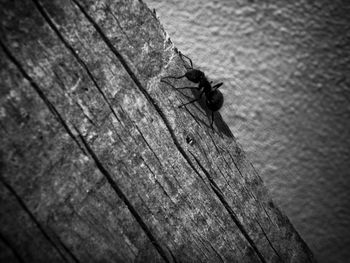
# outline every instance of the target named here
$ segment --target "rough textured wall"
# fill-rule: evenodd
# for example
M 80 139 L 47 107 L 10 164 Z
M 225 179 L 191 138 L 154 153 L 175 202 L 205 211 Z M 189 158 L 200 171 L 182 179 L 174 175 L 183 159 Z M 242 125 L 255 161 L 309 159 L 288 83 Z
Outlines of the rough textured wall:
M 350 208 L 348 204 L 350 197 L 350 124 L 350 2 L 325 0 L 321 1 L 256 1 L 252 0 L 238 1 L 225 0 L 219 1 L 192 0 L 188 1 L 172 1 L 146 0 L 147 4 L 156 11 L 174 43 L 186 54 L 192 57 L 196 65 L 201 67 L 213 81 L 224 81 L 223 91 L 226 100 L 222 114 L 264 179 L 275 200 L 287 214 L 295 226 L 314 252 L 320 262 L 343 262 L 350 257 L 350 236 Z

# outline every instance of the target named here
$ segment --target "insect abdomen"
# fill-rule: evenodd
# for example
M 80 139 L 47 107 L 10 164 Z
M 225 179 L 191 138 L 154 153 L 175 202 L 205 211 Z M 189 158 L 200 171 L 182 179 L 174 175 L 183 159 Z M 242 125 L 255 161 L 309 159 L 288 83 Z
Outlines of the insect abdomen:
M 209 97 L 207 94 L 207 99 L 206 103 L 208 108 L 212 111 L 216 111 L 220 109 L 222 106 L 224 101 L 223 94 L 219 91 L 216 91 L 209 93 Z

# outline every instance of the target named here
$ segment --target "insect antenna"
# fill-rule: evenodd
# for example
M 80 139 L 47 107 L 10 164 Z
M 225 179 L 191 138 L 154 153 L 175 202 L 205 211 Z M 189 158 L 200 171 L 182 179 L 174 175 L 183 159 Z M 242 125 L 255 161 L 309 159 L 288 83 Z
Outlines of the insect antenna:
M 179 52 L 181 60 L 183 61 L 184 65 L 187 70 L 189 69 L 193 69 L 193 64 L 191 59 L 185 55 L 180 52 Z M 190 67 L 187 66 L 186 64 L 187 64 L 185 60 L 182 58 L 184 57 L 189 61 L 190 65 Z

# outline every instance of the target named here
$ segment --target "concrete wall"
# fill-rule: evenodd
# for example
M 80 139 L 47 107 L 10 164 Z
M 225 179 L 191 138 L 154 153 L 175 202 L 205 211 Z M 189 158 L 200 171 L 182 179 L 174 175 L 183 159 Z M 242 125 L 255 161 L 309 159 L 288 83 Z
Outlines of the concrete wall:
M 288 216 L 299 232 L 314 252 L 319 262 L 346 262 L 350 255 L 350 158 L 350 2 L 326 0 L 315 1 L 299 0 L 294 1 L 214 0 L 210 1 L 198 0 L 181 1 L 145 0 L 150 8 L 155 8 L 160 19 L 175 45 L 185 54 L 193 58 L 194 63 L 202 69 L 214 81 L 225 81 L 222 88 L 226 101 L 221 113 L 263 178 L 275 201 Z

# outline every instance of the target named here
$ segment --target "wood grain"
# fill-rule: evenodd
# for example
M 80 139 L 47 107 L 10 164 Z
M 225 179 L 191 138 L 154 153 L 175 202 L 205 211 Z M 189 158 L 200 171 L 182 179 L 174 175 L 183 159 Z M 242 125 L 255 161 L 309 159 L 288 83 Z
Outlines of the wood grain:
M 202 103 L 188 105 L 185 109 L 176 107 L 196 94 L 176 91 L 176 87 L 194 86 L 186 80 L 179 80 L 168 83 L 160 82 L 163 76 L 184 74 L 185 68 L 155 14 L 140 1 L 38 1 L 16 1 L 1 1 L 0 15 L 1 19 L 0 43 L 1 71 L 0 131 L 1 157 L 0 226 L 1 260 L 24 262 L 227 262 L 314 262 L 312 254 L 288 220 L 273 204 L 261 180 L 219 114 L 215 114 L 215 131 L 209 128 L 211 114 Z

